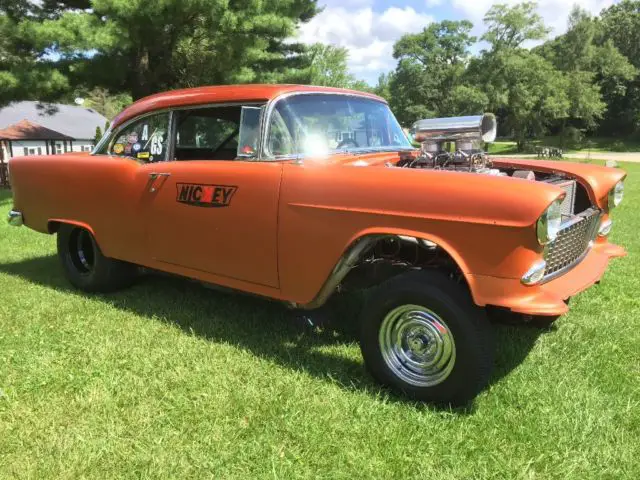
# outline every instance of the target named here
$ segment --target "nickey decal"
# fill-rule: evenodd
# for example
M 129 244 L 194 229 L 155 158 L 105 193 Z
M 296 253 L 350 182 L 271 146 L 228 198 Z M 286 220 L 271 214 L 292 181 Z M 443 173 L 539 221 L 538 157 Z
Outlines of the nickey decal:
M 237 186 L 217 185 L 209 185 L 191 184 L 177 183 L 177 202 L 189 205 L 201 207 L 226 207 L 230 205 L 233 196 L 237 190 Z

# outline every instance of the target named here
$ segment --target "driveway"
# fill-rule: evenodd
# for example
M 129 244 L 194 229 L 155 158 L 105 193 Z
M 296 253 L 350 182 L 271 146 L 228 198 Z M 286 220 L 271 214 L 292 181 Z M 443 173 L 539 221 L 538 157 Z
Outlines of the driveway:
M 600 151 L 596 152 L 582 152 L 568 153 L 564 155 L 565 158 L 578 159 L 589 159 L 610 160 L 614 160 L 618 162 L 625 162 L 640 163 L 640 152 L 605 152 Z M 510 154 L 506 155 L 491 155 L 497 157 L 526 158 L 537 158 L 537 155 L 533 154 Z
M 640 163 L 640 152 L 577 152 L 575 153 L 571 153 L 564 155 L 568 158 L 581 159 L 589 159 L 614 160 L 620 162 L 631 162 Z

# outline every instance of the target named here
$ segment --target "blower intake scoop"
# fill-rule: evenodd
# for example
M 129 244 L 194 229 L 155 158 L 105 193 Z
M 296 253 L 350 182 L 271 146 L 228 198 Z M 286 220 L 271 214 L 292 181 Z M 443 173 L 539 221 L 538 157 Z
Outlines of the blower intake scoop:
M 488 113 L 483 115 L 419 120 L 413 124 L 411 131 L 414 139 L 422 144 L 420 157 L 412 166 L 420 168 L 435 168 L 464 169 L 486 173 L 490 163 L 483 149 L 484 143 L 489 143 L 495 140 L 497 132 L 497 123 L 495 115 Z M 455 152 L 450 152 L 444 145 L 449 142 L 455 142 Z

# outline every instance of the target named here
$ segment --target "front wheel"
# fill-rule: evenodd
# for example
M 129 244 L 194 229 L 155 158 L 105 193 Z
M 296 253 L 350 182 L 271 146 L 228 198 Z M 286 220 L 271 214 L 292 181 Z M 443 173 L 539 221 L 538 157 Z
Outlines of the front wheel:
M 494 349 L 492 328 L 486 318 L 483 310 L 475 306 L 464 288 L 439 272 L 414 271 L 393 278 L 377 287 L 368 304 L 362 312 L 360 342 L 362 352 L 367 368 L 376 380 L 394 390 L 417 400 L 456 405 L 466 404 L 476 396 L 488 383 L 493 366 Z
M 59 227 L 57 237 L 57 244 L 58 254 L 66 277 L 74 287 L 87 292 L 110 292 L 130 285 L 134 280 L 136 273 L 136 269 L 134 265 L 104 256 L 101 251 L 92 234 L 86 229 L 73 225 L 64 224 Z

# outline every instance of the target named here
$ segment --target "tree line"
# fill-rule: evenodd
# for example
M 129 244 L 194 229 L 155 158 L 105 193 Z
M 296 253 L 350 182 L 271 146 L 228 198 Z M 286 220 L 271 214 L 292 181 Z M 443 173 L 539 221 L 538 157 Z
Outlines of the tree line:
M 495 112 L 500 121 L 500 134 L 514 137 L 521 148 L 528 139 L 551 133 L 562 135 L 569 144 L 579 142 L 585 133 L 618 136 L 640 134 L 640 82 L 637 75 L 640 65 L 640 1 L 624 0 L 595 16 L 576 6 L 569 15 L 567 32 L 534 48 L 527 48 L 545 39 L 550 31 L 536 12 L 536 3 L 526 2 L 513 6 L 495 4 L 484 16 L 485 33 L 478 39 L 470 35 L 474 25 L 467 21 L 447 21 L 431 24 L 420 33 L 405 35 L 394 45 L 394 57 L 399 61 L 395 71 L 381 76 L 375 90 L 387 98 L 401 122 L 406 125 L 419 118 L 472 114 L 488 111 Z M 474 55 L 470 53 L 473 47 L 478 53 Z
M 328 45 L 304 45 L 295 41 L 296 28 L 321 11 L 315 0 L 43 0 L 0 0 L 0 105 L 22 99 L 70 102 L 78 96 L 109 118 L 131 101 L 162 90 L 203 85 L 246 83 L 300 83 L 345 87 L 371 91 L 386 97 L 403 126 L 422 118 L 494 112 L 499 117 L 501 134 L 513 137 L 521 147 L 530 139 L 549 133 L 562 135 L 569 142 L 579 142 L 584 133 L 612 136 L 640 135 L 640 0 L 623 0 L 594 16 L 576 6 L 570 14 L 567 33 L 547 41 L 550 31 L 536 11 L 536 3 L 494 4 L 484 17 L 484 32 L 479 38 L 472 36 L 473 24 L 467 20 L 434 22 L 420 32 L 403 36 L 394 45 L 395 70 L 381 75 L 375 87 L 357 79 L 348 71 L 346 49 Z

